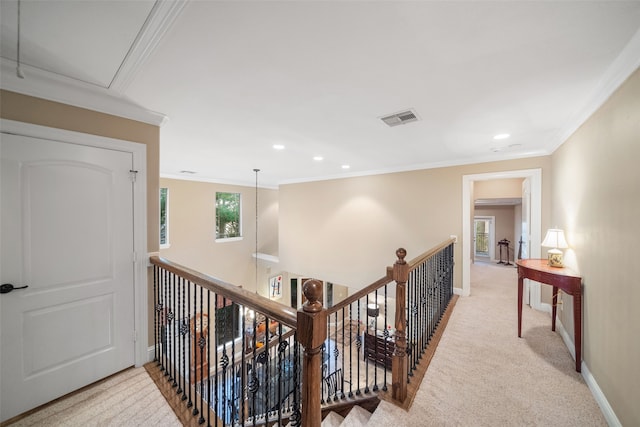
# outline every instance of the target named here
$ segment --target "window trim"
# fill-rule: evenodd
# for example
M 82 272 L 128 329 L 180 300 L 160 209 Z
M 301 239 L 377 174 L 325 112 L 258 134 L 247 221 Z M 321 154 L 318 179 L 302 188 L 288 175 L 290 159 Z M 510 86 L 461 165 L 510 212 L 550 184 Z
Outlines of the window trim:
M 242 194 L 241 192 L 225 191 L 216 191 L 214 199 L 214 238 L 215 242 L 219 243 L 239 241 L 243 240 L 243 223 L 242 219 L 243 215 L 243 205 Z M 238 211 L 238 220 L 239 236 L 229 237 L 218 237 L 217 224 L 218 213 L 218 209 L 217 204 L 218 194 L 237 194 L 239 206 Z
M 161 214 L 162 208 L 162 198 L 161 194 L 162 190 L 166 190 L 165 203 L 165 243 L 162 243 L 162 215 L 160 214 L 159 223 L 159 245 L 160 249 L 166 249 L 170 247 L 170 243 L 169 222 L 169 187 L 160 187 L 159 200 L 159 210 Z

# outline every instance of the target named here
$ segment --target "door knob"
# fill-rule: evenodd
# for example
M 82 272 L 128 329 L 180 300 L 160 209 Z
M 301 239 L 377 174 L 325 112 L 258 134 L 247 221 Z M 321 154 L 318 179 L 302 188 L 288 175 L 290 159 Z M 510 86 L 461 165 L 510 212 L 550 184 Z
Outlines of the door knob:
M 20 287 L 15 287 L 11 284 L 9 283 L 7 284 L 2 284 L 0 287 L 0 294 L 3 294 L 8 293 L 14 290 L 15 289 L 23 289 L 28 287 L 28 285 L 27 285 Z

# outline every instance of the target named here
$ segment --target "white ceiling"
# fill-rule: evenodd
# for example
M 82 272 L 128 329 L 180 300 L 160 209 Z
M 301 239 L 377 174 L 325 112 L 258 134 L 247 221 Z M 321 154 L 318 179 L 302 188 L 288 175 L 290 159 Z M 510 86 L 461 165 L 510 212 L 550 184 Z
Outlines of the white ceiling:
M 2 88 L 108 111 L 116 103 L 119 113 L 136 119 L 140 110 L 162 113 L 169 119 L 161 127 L 161 171 L 162 175 L 252 185 L 256 182 L 253 168 L 260 168 L 259 185 L 272 187 L 286 183 L 550 154 L 583 122 L 640 63 L 640 1 L 369 1 L 98 1 L 21 1 L 21 60 L 25 79 L 16 78 L 17 1 L 4 0 L 0 3 L 2 74 L 0 81 Z M 388 128 L 379 117 L 412 108 L 421 120 Z M 493 140 L 497 133 L 510 133 L 508 140 Z M 160 115 L 151 113 L 149 121 L 162 121 Z M 48 90 L 52 82 L 66 90 Z M 285 145 L 285 150 L 273 150 L 274 143 Z

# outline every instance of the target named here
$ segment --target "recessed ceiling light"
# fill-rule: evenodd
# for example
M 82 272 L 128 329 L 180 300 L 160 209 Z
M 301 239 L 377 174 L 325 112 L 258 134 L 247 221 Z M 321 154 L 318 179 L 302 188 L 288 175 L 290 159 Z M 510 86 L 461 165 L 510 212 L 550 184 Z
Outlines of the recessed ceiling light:
M 349 169 L 350 167 L 350 165 L 344 164 L 343 166 L 342 164 L 342 169 Z
M 181 170 L 180 173 L 183 174 L 196 174 L 196 172 L 195 171 L 187 170 Z
M 494 140 L 499 140 L 506 139 L 510 137 L 510 134 L 506 133 L 500 133 L 502 134 L 498 134 L 493 137 Z
M 322 161 L 323 159 L 323 157 L 321 156 L 314 156 L 313 159 L 315 161 Z
M 278 150 L 282 150 L 286 147 L 284 145 L 280 144 L 274 144 L 273 147 L 274 149 Z

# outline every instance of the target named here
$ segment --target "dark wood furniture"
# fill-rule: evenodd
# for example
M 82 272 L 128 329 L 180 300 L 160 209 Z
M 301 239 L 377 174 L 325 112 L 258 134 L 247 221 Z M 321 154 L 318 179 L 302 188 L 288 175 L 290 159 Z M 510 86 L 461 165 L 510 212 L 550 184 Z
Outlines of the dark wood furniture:
M 573 297 L 574 335 L 576 371 L 581 373 L 581 347 L 582 327 L 581 323 L 582 313 L 582 295 L 581 278 L 577 273 L 570 269 L 566 268 L 550 267 L 546 259 L 523 259 L 517 261 L 518 275 L 518 337 L 521 337 L 522 312 L 523 298 L 523 285 L 524 279 L 528 279 L 553 286 L 552 317 L 552 331 L 555 331 L 558 288 Z
M 376 335 L 367 331 L 363 333 L 364 337 L 364 360 L 369 359 L 380 365 L 384 366 L 388 369 L 391 369 L 392 365 L 392 358 L 395 348 L 395 344 L 392 338 L 386 338 L 380 334 Z

